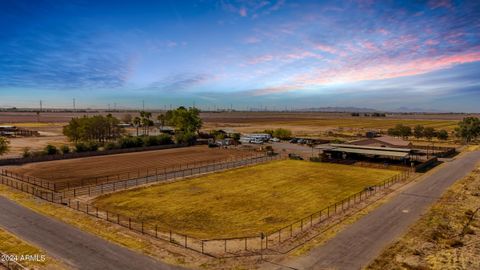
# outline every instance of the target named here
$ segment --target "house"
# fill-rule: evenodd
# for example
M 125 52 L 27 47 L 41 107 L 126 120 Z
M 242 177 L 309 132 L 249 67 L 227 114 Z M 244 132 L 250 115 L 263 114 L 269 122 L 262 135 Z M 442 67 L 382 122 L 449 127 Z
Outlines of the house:
M 348 144 L 354 145 L 367 146 L 380 147 L 401 148 L 410 148 L 412 147 L 412 143 L 408 141 L 398 138 L 392 136 L 384 135 L 384 136 L 369 138 L 352 141 L 351 140 Z
M 6 136 L 10 137 L 11 136 L 15 136 L 18 130 L 16 126 L 0 126 L 0 136 Z

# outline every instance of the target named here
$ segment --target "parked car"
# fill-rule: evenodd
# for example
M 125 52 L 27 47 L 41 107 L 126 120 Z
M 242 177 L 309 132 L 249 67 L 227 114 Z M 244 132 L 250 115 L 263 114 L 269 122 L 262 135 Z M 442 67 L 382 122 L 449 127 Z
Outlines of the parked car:
M 305 139 L 298 139 L 297 142 L 298 144 L 302 144 L 306 143 Z
M 276 138 L 272 138 L 271 141 L 274 142 L 280 142 L 280 139 Z
M 250 143 L 255 144 L 262 144 L 265 142 L 261 139 L 257 138 L 252 140 L 251 139 Z
M 297 143 L 298 139 L 296 138 L 291 139 L 289 142 L 292 143 Z

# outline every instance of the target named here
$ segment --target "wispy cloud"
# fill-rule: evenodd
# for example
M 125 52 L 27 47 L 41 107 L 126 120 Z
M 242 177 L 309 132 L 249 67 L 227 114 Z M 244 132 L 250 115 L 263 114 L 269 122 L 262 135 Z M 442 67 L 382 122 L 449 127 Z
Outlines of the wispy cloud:
M 106 49 L 105 43 L 101 45 L 94 40 L 85 38 L 84 34 L 77 33 L 60 37 L 47 34 L 30 33 L 30 35 L 8 42 L 3 42 L 0 46 L 0 87 L 23 87 L 63 89 L 92 88 L 115 88 L 123 86 L 127 80 L 132 70 L 133 59 L 119 51 L 115 49 Z
M 178 94 L 183 92 L 188 91 L 197 86 L 201 85 L 209 80 L 213 79 L 213 77 L 205 74 L 175 74 L 177 75 L 168 76 L 161 79 L 152 83 L 148 86 L 142 89 L 144 90 L 161 92 L 174 93 Z

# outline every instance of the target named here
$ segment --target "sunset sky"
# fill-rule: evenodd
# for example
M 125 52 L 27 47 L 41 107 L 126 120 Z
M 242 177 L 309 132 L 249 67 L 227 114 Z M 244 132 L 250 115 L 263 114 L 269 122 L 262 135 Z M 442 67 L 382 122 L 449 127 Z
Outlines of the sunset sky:
M 105 107 L 116 103 L 118 107 L 140 107 L 143 99 L 147 108 L 160 108 L 171 105 L 223 106 L 241 109 L 267 106 L 272 109 L 341 106 L 367 107 L 382 110 L 395 110 L 402 107 L 426 110 L 480 112 L 480 1 L 368 1 L 306 1 L 280 0 L 258 1 L 179 1 L 175 0 L 149 1 L 105 1 L 1 0 L 0 6 L 0 106 L 36 106 L 41 98 L 46 106 L 71 107 L 72 98 L 76 98 L 78 107 Z

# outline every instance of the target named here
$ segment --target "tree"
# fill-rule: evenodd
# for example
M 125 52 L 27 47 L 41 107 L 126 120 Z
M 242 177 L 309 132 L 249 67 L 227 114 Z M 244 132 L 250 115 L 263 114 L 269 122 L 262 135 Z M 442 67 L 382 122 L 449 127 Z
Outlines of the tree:
M 166 118 L 164 114 L 160 114 L 157 116 L 157 120 L 159 121 L 162 128 L 165 126 Z
M 431 127 L 426 127 L 425 129 L 424 127 L 424 132 L 423 132 L 425 139 L 426 137 L 429 141 L 430 140 L 434 137 L 435 137 L 436 133 L 435 135 L 435 129 Z
M 420 138 L 424 136 L 423 131 L 424 133 L 424 126 L 420 125 L 418 125 L 414 127 L 414 129 L 413 133 L 416 139 Z
M 399 136 L 405 138 L 407 138 L 412 135 L 412 131 L 410 127 L 402 124 L 398 124 L 394 127 L 396 128 L 391 128 L 387 131 L 389 135 L 394 136 Z
M 464 142 L 469 143 L 474 140 L 479 136 L 480 136 L 480 119 L 476 117 L 467 117 L 462 120 L 462 121 L 458 123 L 458 127 L 456 128 L 456 132 L 457 136 L 464 140 Z
M 232 136 L 231 136 L 236 146 L 239 142 L 241 137 L 241 134 L 239 133 L 233 133 Z
M 445 130 L 441 130 L 437 132 L 437 138 L 440 140 L 447 140 L 449 136 L 448 132 Z
M 133 120 L 133 124 L 136 128 L 136 136 L 139 136 L 139 128 L 141 124 L 141 120 L 140 117 L 135 117 Z
M 90 117 L 85 116 L 80 118 L 72 118 L 68 125 L 63 128 L 63 134 L 68 137 L 71 141 L 76 142 L 81 141 L 88 142 L 92 141 L 103 142 L 116 139 L 120 137 L 124 132 L 123 128 L 119 127 L 120 121 L 116 118 L 110 114 L 106 116 L 98 115 Z
M 275 137 L 282 140 L 286 140 L 291 138 L 292 134 L 292 132 L 290 130 L 281 128 L 277 128 L 279 129 L 274 130 L 273 135 Z
M 150 126 L 153 126 L 153 121 L 151 120 L 150 119 L 152 115 L 152 113 L 151 112 L 141 111 L 140 114 L 140 123 L 143 128 L 143 134 L 146 135 L 144 134 L 148 135 L 149 133 Z M 138 137 L 138 134 L 137 135 Z
M 0 136 L 0 155 L 2 155 L 8 152 L 9 150 L 9 145 L 10 143 L 7 138 L 3 137 Z
M 185 134 L 192 134 L 196 135 L 199 131 L 202 126 L 202 121 L 199 116 L 200 111 L 196 108 L 191 108 L 187 109 L 182 106 L 174 110 L 170 110 L 166 112 L 165 117 L 167 124 L 175 127 L 176 131 L 179 131 Z

